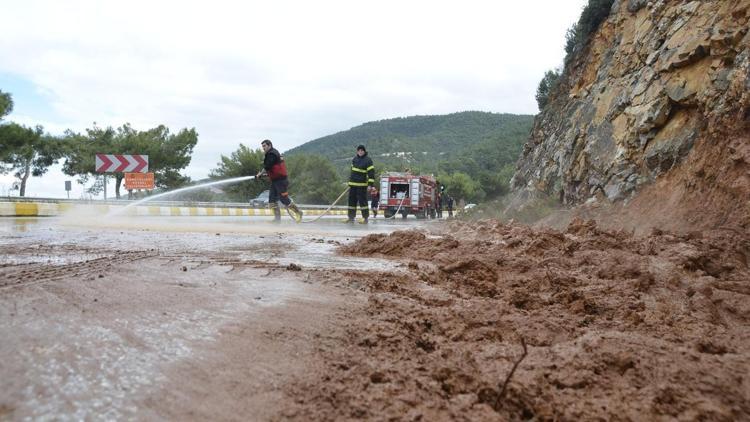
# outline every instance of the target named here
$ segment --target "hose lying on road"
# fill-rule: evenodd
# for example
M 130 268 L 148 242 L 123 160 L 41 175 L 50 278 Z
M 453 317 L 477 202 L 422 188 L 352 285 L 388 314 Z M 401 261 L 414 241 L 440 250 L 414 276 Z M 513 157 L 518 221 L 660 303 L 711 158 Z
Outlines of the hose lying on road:
M 394 213 L 394 214 L 389 217 L 385 217 L 386 219 L 393 218 L 398 214 L 403 204 L 403 203 L 407 197 L 406 194 L 402 199 L 398 207 Z
M 303 223 L 311 223 L 316 221 L 321 218 L 329 212 L 344 195 L 348 192 L 350 188 L 348 186 L 339 196 L 325 211 L 315 218 L 311 220 L 303 221 L 300 222 Z M 288 208 L 286 212 L 289 212 Z M 291 217 L 291 212 L 290 215 Z

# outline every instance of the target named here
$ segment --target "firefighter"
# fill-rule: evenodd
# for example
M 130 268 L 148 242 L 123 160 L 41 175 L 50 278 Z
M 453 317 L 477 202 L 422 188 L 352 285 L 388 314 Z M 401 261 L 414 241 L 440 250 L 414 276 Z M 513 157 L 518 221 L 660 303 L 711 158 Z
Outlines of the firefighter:
M 261 147 L 265 154 L 263 165 L 263 169 L 256 176 L 257 178 L 268 176 L 271 183 L 269 194 L 269 207 L 273 210 L 275 222 L 279 222 L 281 218 L 281 214 L 278 204 L 279 199 L 283 203 L 294 220 L 299 223 L 301 221 L 303 213 L 290 199 L 288 193 L 288 186 L 287 171 L 285 163 L 280 153 L 273 146 L 271 141 L 267 139 L 261 142 Z
M 367 196 L 368 190 L 372 191 L 374 183 L 374 166 L 372 160 L 368 155 L 364 145 L 359 145 L 356 151 L 356 155 L 353 157 L 349 181 L 348 216 L 347 222 L 353 223 L 356 215 L 357 205 L 359 205 L 362 216 L 361 224 L 367 224 L 369 215 Z

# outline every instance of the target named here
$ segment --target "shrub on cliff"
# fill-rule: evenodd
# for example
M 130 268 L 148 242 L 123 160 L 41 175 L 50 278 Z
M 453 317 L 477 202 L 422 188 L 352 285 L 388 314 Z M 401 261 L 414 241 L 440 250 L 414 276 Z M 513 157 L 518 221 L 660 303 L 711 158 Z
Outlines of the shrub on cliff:
M 13 109 L 13 103 L 11 95 L 9 93 L 5 93 L 0 89 L 0 119 L 2 119 L 5 115 L 9 114 Z
M 566 44 L 565 49 L 566 53 L 566 64 L 573 54 L 573 53 L 581 49 L 586 43 L 592 33 L 596 31 L 600 24 L 609 16 L 614 0 L 589 0 L 587 5 L 584 8 L 578 22 L 569 29 L 566 34 Z
M 560 76 L 560 71 L 556 69 L 557 70 L 548 70 L 545 74 L 538 86 L 535 98 L 538 104 L 539 110 L 542 111 L 548 102 L 549 96 L 556 86 Z

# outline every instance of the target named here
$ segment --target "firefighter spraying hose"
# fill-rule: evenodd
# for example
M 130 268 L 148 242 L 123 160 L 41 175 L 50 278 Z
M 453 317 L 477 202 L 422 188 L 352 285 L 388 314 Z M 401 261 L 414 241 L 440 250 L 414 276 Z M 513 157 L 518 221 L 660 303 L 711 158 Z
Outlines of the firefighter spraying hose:
M 281 218 L 280 210 L 278 204 L 279 201 L 285 205 L 287 211 L 298 224 L 302 220 L 303 212 L 290 200 L 288 192 L 288 187 L 287 170 L 286 165 L 280 153 L 273 146 L 271 141 L 267 139 L 261 142 L 261 147 L 265 154 L 263 164 L 263 169 L 255 177 L 262 177 L 267 176 L 271 182 L 269 197 L 269 205 L 272 209 L 274 214 L 274 221 L 279 222 Z

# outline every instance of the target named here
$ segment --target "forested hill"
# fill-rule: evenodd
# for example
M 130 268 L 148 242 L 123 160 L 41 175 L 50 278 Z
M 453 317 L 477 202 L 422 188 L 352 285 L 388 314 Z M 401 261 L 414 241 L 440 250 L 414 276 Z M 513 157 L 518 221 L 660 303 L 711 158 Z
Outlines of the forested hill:
M 446 115 L 416 116 L 383 120 L 366 123 L 348 130 L 314 140 L 287 151 L 287 156 L 304 153 L 322 155 L 329 158 L 339 167 L 344 168 L 355 152 L 356 145 L 365 144 L 369 153 L 381 169 L 400 170 L 404 168 L 436 172 L 439 163 L 470 155 L 470 150 L 484 145 L 484 149 L 500 149 L 510 162 L 515 162 L 520 154 L 521 147 L 528 136 L 533 122 L 533 116 L 469 111 Z

